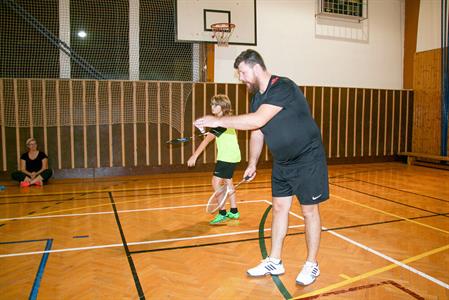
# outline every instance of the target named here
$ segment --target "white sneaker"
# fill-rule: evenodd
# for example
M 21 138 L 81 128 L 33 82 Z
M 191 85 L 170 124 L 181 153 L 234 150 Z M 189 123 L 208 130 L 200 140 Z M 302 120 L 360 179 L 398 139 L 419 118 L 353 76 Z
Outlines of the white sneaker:
M 280 275 L 285 273 L 285 270 L 281 260 L 278 264 L 274 262 L 268 257 L 261 261 L 259 265 L 253 268 L 248 270 L 247 273 L 250 276 L 256 277 L 259 276 L 263 276 L 267 274 L 276 275 Z
M 305 286 L 310 284 L 313 283 L 320 274 L 320 272 L 319 267 L 317 263 L 312 263 L 308 261 L 307 260 L 301 271 L 298 275 L 296 279 L 297 284 Z

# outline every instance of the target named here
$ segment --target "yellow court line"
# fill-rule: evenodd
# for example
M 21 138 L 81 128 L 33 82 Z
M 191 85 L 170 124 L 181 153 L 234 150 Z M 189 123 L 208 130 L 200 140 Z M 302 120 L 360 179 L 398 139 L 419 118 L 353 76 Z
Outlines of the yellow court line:
M 332 197 L 340 199 L 347 202 L 366 208 L 391 216 L 419 225 L 425 227 L 438 231 L 448 234 L 449 234 L 449 231 L 444 230 L 427 224 L 418 222 L 401 216 L 391 213 L 375 208 L 371 207 L 367 205 L 361 204 L 336 195 L 332 195 Z
M 347 280 L 351 279 L 352 278 L 344 274 L 340 274 L 339 276 Z
M 391 270 L 400 266 L 397 264 L 391 264 L 384 267 L 379 268 L 357 276 L 351 278 L 344 281 L 329 285 L 329 286 L 292 298 L 290 299 L 300 299 L 317 295 L 325 293 L 337 288 L 343 287 L 344 286 L 367 278 Z M 444 246 L 443 246 L 423 253 L 406 259 L 400 262 L 405 264 L 413 262 L 425 257 L 444 251 L 449 249 L 449 244 Z

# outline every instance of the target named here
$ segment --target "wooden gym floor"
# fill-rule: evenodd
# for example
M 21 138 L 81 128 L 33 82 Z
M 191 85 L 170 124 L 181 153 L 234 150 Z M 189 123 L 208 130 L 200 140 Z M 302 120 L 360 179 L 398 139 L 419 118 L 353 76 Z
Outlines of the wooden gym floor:
M 305 258 L 305 246 L 303 222 L 298 203 L 292 206 L 289 233 L 285 240 L 283 259 L 287 273 L 278 277 L 248 278 L 245 270 L 257 264 L 270 246 L 270 170 L 260 170 L 254 182 L 241 185 L 237 194 L 242 219 L 217 226 L 209 226 L 211 215 L 205 214 L 204 205 L 211 191 L 209 173 L 162 174 L 157 176 L 129 177 L 76 180 L 54 180 L 47 186 L 20 189 L 8 181 L 6 190 L 0 192 L 0 299 L 173 299 L 449 299 L 449 171 L 395 163 L 329 166 L 331 199 L 321 205 L 323 231 L 319 259 L 321 275 L 315 283 L 307 287 L 296 286 L 295 278 Z M 240 180 L 242 173 L 238 172 L 235 178 Z

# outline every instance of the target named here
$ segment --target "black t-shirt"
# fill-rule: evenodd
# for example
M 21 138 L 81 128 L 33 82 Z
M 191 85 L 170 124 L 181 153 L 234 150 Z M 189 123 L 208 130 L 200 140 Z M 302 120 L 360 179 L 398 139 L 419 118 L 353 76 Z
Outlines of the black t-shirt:
M 284 108 L 261 128 L 265 140 L 272 154 L 274 159 L 277 163 L 286 164 L 301 161 L 301 154 L 305 153 L 312 147 L 316 147 L 317 143 L 321 144 L 321 135 L 318 127 L 312 117 L 310 111 L 307 101 L 300 89 L 293 81 L 287 78 L 272 75 L 267 88 L 262 95 L 259 91 L 253 96 L 251 104 L 251 111 L 254 112 L 263 104 L 269 104 Z
M 25 161 L 26 169 L 29 172 L 36 172 L 41 170 L 42 168 L 42 160 L 48 158 L 46 154 L 43 152 L 39 151 L 39 152 L 36 158 L 32 160 L 32 159 L 29 158 L 28 152 L 21 155 L 21 159 Z

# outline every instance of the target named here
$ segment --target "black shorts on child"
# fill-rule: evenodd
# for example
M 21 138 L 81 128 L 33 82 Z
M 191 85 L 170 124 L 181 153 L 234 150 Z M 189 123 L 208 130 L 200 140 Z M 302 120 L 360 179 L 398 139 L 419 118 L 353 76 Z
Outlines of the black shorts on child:
M 215 164 L 214 176 L 225 179 L 232 179 L 234 171 L 238 163 L 234 163 L 221 161 L 217 161 L 216 166 Z

